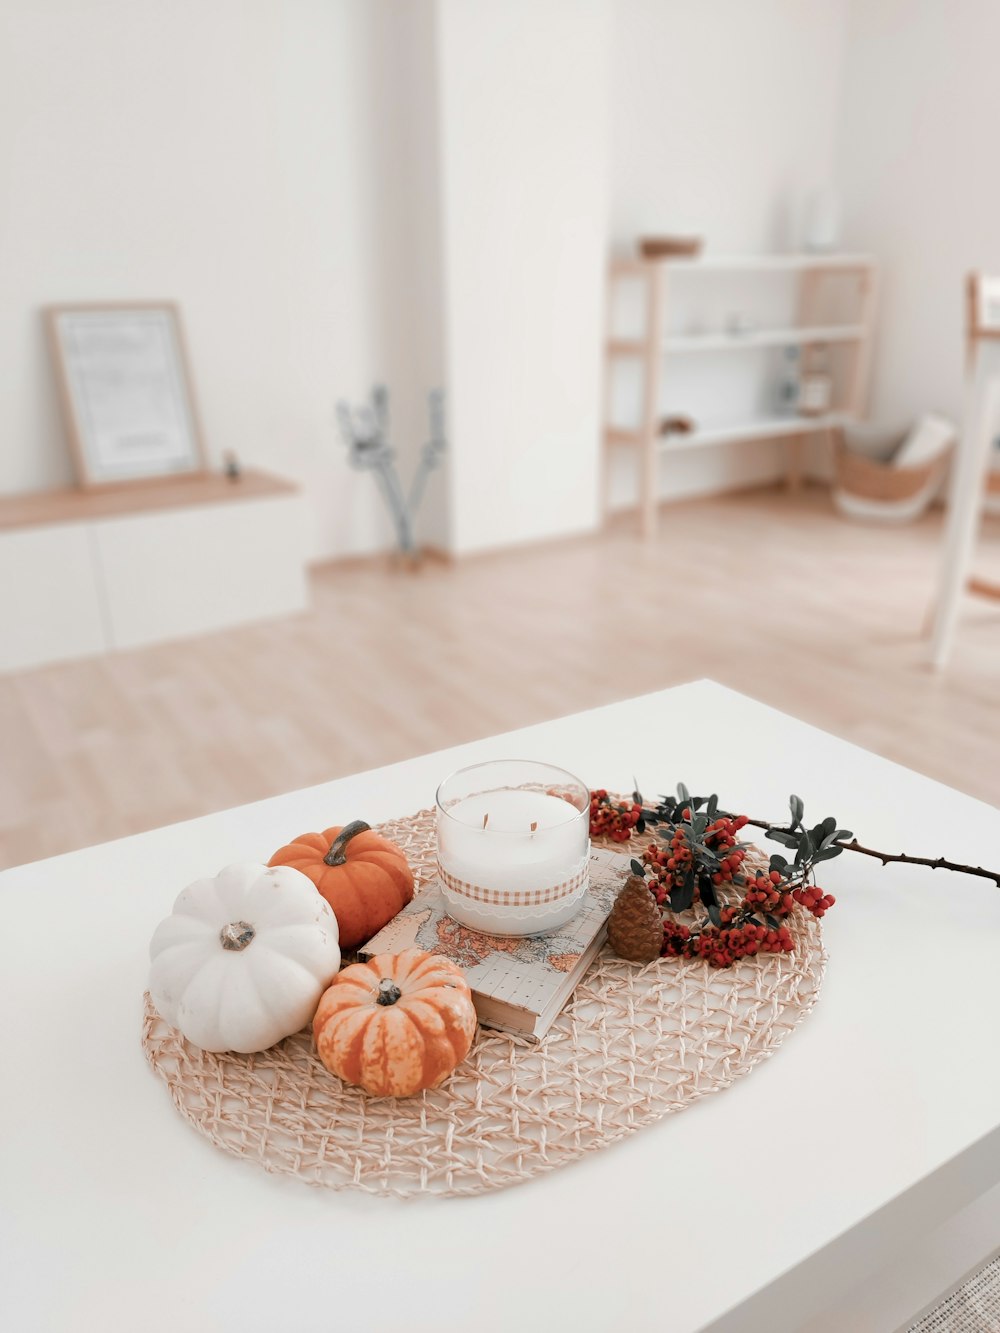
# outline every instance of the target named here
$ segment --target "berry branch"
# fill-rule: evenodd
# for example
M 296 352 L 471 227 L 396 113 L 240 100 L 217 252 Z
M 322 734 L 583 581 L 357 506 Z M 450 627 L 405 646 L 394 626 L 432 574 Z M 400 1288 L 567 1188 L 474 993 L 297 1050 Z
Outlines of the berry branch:
M 799 796 L 790 797 L 791 822 L 781 826 L 720 810 L 717 797 L 695 797 L 680 783 L 675 797 L 661 797 L 649 807 L 636 789 L 630 801 L 616 802 L 604 788 L 591 792 L 590 835 L 622 843 L 650 828 L 655 838 L 631 864 L 633 873 L 619 897 L 609 923 L 609 939 L 621 956 L 646 963 L 657 956 L 702 958 L 715 967 L 728 967 L 740 958 L 763 952 L 790 952 L 795 945 L 785 920 L 799 907 L 820 918 L 836 901 L 814 883 L 814 867 L 849 850 L 878 860 L 883 864 L 903 863 L 948 870 L 989 879 L 1000 888 L 1000 872 L 947 860 L 881 852 L 864 846 L 831 816 L 809 829 L 803 823 L 804 806 Z M 777 852 L 770 857 L 767 870 L 744 868 L 749 848 L 736 839 L 746 825 L 765 830 L 766 836 L 795 854 L 792 860 Z M 691 925 L 676 919 L 698 903 L 705 915 Z
M 603 789 L 591 792 L 590 817 L 592 834 L 621 842 L 651 826 L 662 846 L 652 841 L 631 865 L 633 874 L 618 898 L 609 922 L 609 940 L 620 956 L 636 961 L 650 961 L 657 956 L 699 958 L 720 969 L 755 954 L 791 952 L 795 944 L 785 919 L 800 908 L 820 918 L 836 901 L 813 882 L 813 866 L 840 853 L 837 838 L 853 836 L 829 818 L 808 831 L 802 824 L 803 802 L 792 796 L 790 827 L 768 833 L 796 853 L 792 862 L 779 852 L 771 856 L 767 869 L 743 869 L 749 848 L 736 839 L 749 818 L 720 811 L 717 797 L 693 797 L 681 783 L 676 798 L 662 798 L 654 808 L 646 808 L 636 791 L 630 804 L 616 804 Z M 692 926 L 676 918 L 694 907 L 696 900 L 706 915 Z

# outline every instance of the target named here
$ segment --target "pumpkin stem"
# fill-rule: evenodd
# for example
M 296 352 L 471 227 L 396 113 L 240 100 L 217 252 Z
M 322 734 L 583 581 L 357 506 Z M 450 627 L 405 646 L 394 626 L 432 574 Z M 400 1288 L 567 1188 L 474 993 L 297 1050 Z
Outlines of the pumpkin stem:
M 224 925 L 220 932 L 220 940 L 223 948 L 232 951 L 241 951 L 247 947 L 255 937 L 256 932 L 254 927 L 245 921 L 236 921 Z
M 379 982 L 378 992 L 375 1003 L 386 1006 L 393 1005 L 401 998 L 402 992 L 396 983 L 388 978 L 382 978 Z
M 329 851 L 323 859 L 325 864 L 332 866 L 344 865 L 347 860 L 345 849 L 350 840 L 359 833 L 370 830 L 370 825 L 361 820 L 356 820 L 344 826 L 339 834 L 331 845 Z

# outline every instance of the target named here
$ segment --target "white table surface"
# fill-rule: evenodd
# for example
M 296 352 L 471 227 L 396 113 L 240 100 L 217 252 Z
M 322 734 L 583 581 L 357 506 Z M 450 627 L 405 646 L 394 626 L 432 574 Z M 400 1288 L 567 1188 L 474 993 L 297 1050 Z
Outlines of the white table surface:
M 181 886 L 234 860 L 266 859 L 276 846 L 303 830 L 363 817 L 374 822 L 428 805 L 438 780 L 456 766 L 502 755 L 541 759 L 567 766 L 593 785 L 630 789 L 633 772 L 648 796 L 681 780 L 757 817 L 782 817 L 790 789 L 804 796 L 807 819 L 833 814 L 874 846 L 1000 864 L 1000 812 L 709 682 L 699 682 L 12 870 L 0 877 L 0 1000 L 4 1054 L 0 1092 L 0 1327 L 19 1331 L 335 1330 L 363 1320 L 380 1329 L 490 1331 L 648 1329 L 788 1329 L 921 1231 L 1000 1179 L 1000 1064 L 995 1051 L 1000 992 L 1000 891 L 974 879 L 843 855 L 824 869 L 823 883 L 840 901 L 824 922 L 831 963 L 817 1009 L 776 1054 L 735 1086 L 570 1167 L 512 1190 L 467 1200 L 399 1202 L 314 1189 L 223 1155 L 184 1123 L 141 1055 L 139 1032 L 149 937 Z

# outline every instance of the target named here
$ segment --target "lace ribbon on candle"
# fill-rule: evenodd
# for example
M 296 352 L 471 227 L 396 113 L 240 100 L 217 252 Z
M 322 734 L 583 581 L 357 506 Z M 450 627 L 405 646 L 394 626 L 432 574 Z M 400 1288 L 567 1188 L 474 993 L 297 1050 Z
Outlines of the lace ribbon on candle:
M 438 860 L 438 874 L 443 884 L 449 891 L 461 896 L 481 902 L 508 907 L 529 907 L 547 904 L 566 898 L 586 885 L 589 880 L 589 860 L 584 862 L 583 868 L 569 879 L 560 884 L 534 890 L 508 890 L 487 888 L 460 880 L 444 869 Z

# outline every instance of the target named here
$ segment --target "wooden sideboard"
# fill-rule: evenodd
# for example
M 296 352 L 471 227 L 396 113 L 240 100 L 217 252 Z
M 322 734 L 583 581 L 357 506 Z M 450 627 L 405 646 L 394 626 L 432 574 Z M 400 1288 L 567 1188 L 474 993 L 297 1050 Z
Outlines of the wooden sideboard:
M 294 483 L 250 470 L 236 480 L 213 474 L 171 482 L 141 483 L 93 493 L 73 489 L 0 498 L 0 670 L 10 670 L 211 631 L 241 623 L 302 611 L 307 607 L 303 498 Z

